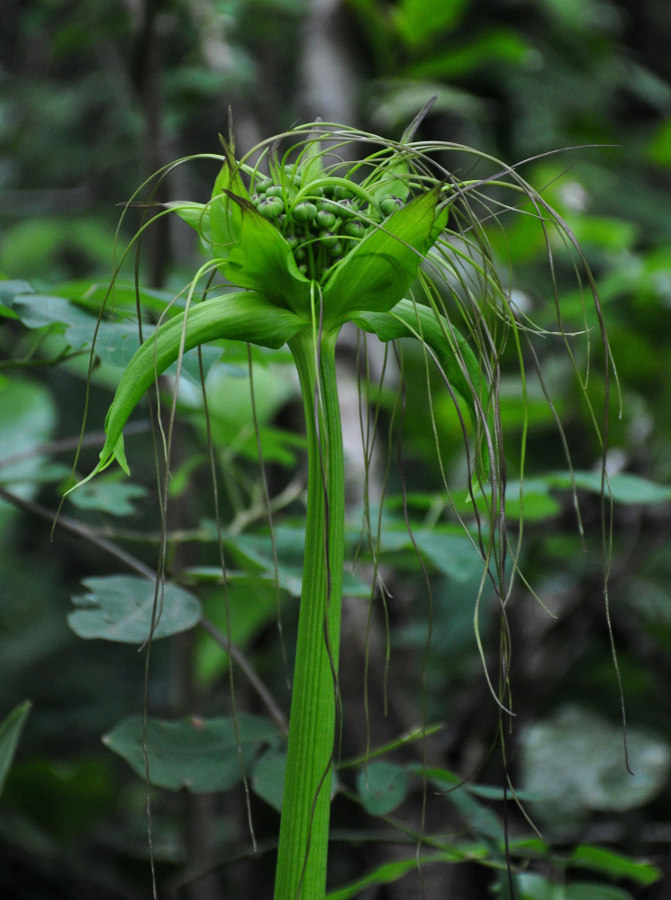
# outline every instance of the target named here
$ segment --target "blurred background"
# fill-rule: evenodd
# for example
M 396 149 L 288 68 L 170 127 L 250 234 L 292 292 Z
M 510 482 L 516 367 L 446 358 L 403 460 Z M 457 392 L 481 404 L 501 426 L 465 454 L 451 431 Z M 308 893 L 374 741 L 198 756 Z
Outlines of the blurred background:
M 540 360 L 578 469 L 585 537 L 578 535 L 559 437 L 539 386 L 530 383 L 524 572 L 553 618 L 520 588 L 510 613 L 514 665 L 511 676 L 517 719 L 511 749 L 512 780 L 530 797 L 536 825 L 556 853 L 519 884 L 524 896 L 665 899 L 671 890 L 671 216 L 671 11 L 667 0 L 441 0 L 3 0 L 0 47 L 0 487 L 0 717 L 28 699 L 32 704 L 0 802 L 0 893 L 9 898 L 137 898 L 150 896 L 143 782 L 100 741 L 122 718 L 142 710 L 144 660 L 133 646 L 80 639 L 66 622 L 83 579 L 129 570 L 99 542 L 108 539 L 154 567 L 159 523 L 152 481 L 151 439 L 139 422 L 135 458 L 148 449 L 131 486 L 113 478 L 64 516 L 83 528 L 50 528 L 78 441 L 86 397 L 87 354 L 71 356 L 73 320 L 50 325 L 48 301 L 33 302 L 30 314 L 11 314 L 12 298 L 31 292 L 38 298 L 101 297 L 111 276 L 119 208 L 156 169 L 189 154 L 217 154 L 232 111 L 238 155 L 270 135 L 318 117 L 397 138 L 419 109 L 437 95 L 420 137 L 462 143 L 512 163 L 527 161 L 520 171 L 552 203 L 577 236 L 594 271 L 622 390 L 622 415 L 611 397 L 609 470 L 615 479 L 610 613 L 627 713 L 634 777 L 623 774 L 620 694 L 610 646 L 602 587 L 601 510 L 593 476 L 601 452 L 560 342 L 546 341 Z M 431 750 L 440 765 L 487 784 L 501 784 L 500 754 L 487 755 L 499 727 L 473 636 L 472 607 L 478 574 L 435 565 L 432 649 L 414 603 L 413 561 L 397 555 L 404 594 L 390 618 L 392 656 L 389 715 L 371 713 L 377 744 L 413 727 L 422 701 L 427 722 L 446 722 Z M 163 897 L 269 897 L 273 866 L 272 847 L 251 863 L 242 791 L 220 798 L 159 791 L 155 801 L 156 855 Z M 155 645 L 149 699 L 159 714 L 218 714 L 230 705 L 226 655 L 203 636 L 181 636 Z M 226 448 L 224 516 L 253 531 L 258 490 L 246 386 L 234 355 L 225 358 L 216 436 Z M 173 526 L 189 536 L 170 563 L 182 571 L 210 560 L 212 514 L 197 401 L 184 400 Z M 262 418 L 273 491 L 285 492 L 289 542 L 301 439 L 296 390 L 280 353 L 261 372 Z M 544 237 L 520 216 L 490 237 L 537 322 L 553 327 Z M 430 519 L 430 490 L 441 478 L 423 398 L 423 363 L 409 356 L 404 444 L 409 487 Z M 145 238 L 141 281 L 160 298 L 181 288 L 199 254 L 186 228 L 167 219 Z M 402 897 L 483 898 L 505 890 L 502 881 L 485 866 L 466 862 L 443 867 L 422 886 L 402 880 L 351 894 L 374 900 Z M 395 856 L 361 834 L 372 822 L 344 799 L 334 805 L 334 826 L 342 836 L 332 864 L 333 887 Z M 273 593 L 258 582 L 254 616 L 240 620 L 238 643 L 289 708 L 275 674 L 281 670 Z M 354 599 L 345 614 L 344 689 L 352 685 L 360 708 L 366 651 L 360 639 L 367 609 Z M 217 164 L 203 160 L 170 171 L 157 198 L 207 201 Z M 462 805 L 429 825 L 442 833 L 469 834 L 484 846 L 497 805 L 477 818 Z M 657 868 L 653 878 L 612 861 L 572 868 L 566 863 L 575 847 L 587 845 L 651 861 Z M 524 421 L 513 361 L 502 397 L 504 424 L 511 439 L 510 476 L 520 474 L 515 452 Z M 101 429 L 115 379 L 103 365 L 89 397 L 89 430 Z M 448 469 L 463 476 L 457 423 L 448 410 L 436 411 Z M 568 322 L 581 321 L 575 277 L 569 261 L 558 261 L 556 279 Z M 596 405 L 607 395 L 598 340 L 594 342 L 590 391 Z M 254 800 L 258 832 L 271 845 L 277 817 L 269 804 Z M 382 615 L 371 631 L 373 669 L 384 657 L 385 628 Z M 198 592 L 214 622 L 221 604 L 213 586 Z M 496 615 L 481 623 L 489 652 L 496 653 Z M 98 445 L 95 435 L 78 466 L 84 472 Z M 379 701 L 384 677 L 375 670 L 370 692 Z M 591 877 L 612 886 L 579 894 Z M 290 635 L 296 605 L 288 598 L 285 628 Z M 121 226 L 121 243 L 139 223 L 139 215 Z M 515 810 L 512 830 L 533 833 Z M 566 884 L 566 894 L 547 894 L 549 883 Z M 255 704 L 239 684 L 241 708 Z M 424 687 L 415 678 L 424 659 Z

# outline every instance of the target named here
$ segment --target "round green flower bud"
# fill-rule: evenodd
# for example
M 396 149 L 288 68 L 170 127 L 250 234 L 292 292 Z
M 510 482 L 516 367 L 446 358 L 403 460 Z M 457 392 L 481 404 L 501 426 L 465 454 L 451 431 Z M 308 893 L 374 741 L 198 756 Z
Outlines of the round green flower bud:
M 333 229 L 336 224 L 336 216 L 332 213 L 324 209 L 322 209 L 317 212 L 316 221 L 317 226 L 323 229 Z
M 336 185 L 334 191 L 333 195 L 335 200 L 339 201 L 346 200 L 353 200 L 355 195 L 351 190 L 342 185 Z
M 265 193 L 267 188 L 272 184 L 271 179 L 265 176 L 261 175 L 253 180 L 253 187 L 256 194 L 261 195 Z
M 295 221 L 300 222 L 311 222 L 317 215 L 318 210 L 315 204 L 309 201 L 305 201 L 297 204 L 292 211 L 292 215 Z
M 359 239 L 364 236 L 366 230 L 362 222 L 355 220 L 351 220 L 346 222 L 343 229 L 343 233 L 349 237 Z
M 320 244 L 329 249 L 334 246 L 340 243 L 338 235 L 330 232 L 328 232 L 320 236 L 319 240 Z
M 379 207 L 381 214 L 385 217 L 392 215 L 396 211 L 403 205 L 402 199 L 392 196 L 384 199 L 380 202 Z
M 265 194 L 269 197 L 281 197 L 284 195 L 284 191 L 281 185 L 271 184 L 266 187 Z
M 339 215 L 344 219 L 349 219 L 355 216 L 358 211 L 353 200 L 348 199 L 344 199 L 338 202 L 338 211 L 337 215 Z
M 281 200 L 277 197 L 270 196 L 262 199 L 259 203 L 257 208 L 259 213 L 266 218 L 270 220 L 276 220 L 283 211 L 284 210 L 284 206 Z

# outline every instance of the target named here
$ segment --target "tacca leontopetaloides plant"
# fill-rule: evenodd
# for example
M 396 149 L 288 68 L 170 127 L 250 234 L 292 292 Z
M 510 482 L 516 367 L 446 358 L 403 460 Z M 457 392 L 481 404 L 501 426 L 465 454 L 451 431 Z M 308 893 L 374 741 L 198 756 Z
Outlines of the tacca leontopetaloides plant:
M 521 322 L 496 271 L 482 223 L 523 204 L 544 230 L 556 229 L 567 244 L 573 243 L 554 214 L 515 170 L 456 144 L 414 141 L 423 110 L 398 143 L 331 123 L 312 123 L 263 142 L 240 161 L 235 156 L 232 135 L 222 146 L 221 167 L 208 203 L 176 202 L 161 208 L 157 215 L 177 214 L 197 231 L 210 256 L 189 285 L 185 310 L 164 321 L 138 350 L 122 376 L 106 419 L 106 440 L 93 476 L 115 460 L 128 472 L 122 433 L 130 414 L 149 387 L 188 350 L 211 340 L 236 339 L 272 349 L 288 345 L 299 377 L 307 438 L 308 481 L 304 563 L 275 886 L 275 900 L 313 899 L 325 896 L 331 786 L 339 698 L 338 673 L 344 543 L 344 460 L 335 363 L 336 341 L 348 322 L 386 342 L 407 336 L 421 342 L 457 406 L 470 462 L 471 488 L 487 498 L 489 520 L 479 542 L 484 574 L 497 584 L 502 606 L 506 598 L 503 450 L 497 410 L 498 356 L 511 335 L 519 349 L 529 322 Z M 490 166 L 486 178 L 460 179 L 444 167 L 450 153 L 466 171 L 465 159 Z M 354 147 L 368 151 L 364 158 L 348 163 Z M 217 271 L 226 280 L 222 288 L 211 287 Z M 195 299 L 203 282 L 202 301 Z

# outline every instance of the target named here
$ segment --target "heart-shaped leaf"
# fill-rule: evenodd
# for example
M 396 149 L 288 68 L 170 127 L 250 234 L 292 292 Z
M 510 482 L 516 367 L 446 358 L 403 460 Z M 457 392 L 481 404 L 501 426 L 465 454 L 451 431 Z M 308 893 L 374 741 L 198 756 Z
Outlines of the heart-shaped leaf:
M 98 638 L 126 643 L 142 644 L 149 638 L 155 598 L 155 584 L 149 580 L 132 576 L 117 575 L 87 579 L 82 582 L 88 590 L 87 594 L 71 598 L 80 609 L 69 614 L 68 623 L 72 630 L 82 638 Z M 174 585 L 166 584 L 158 597 L 158 621 L 151 638 L 156 639 L 168 636 L 191 628 L 197 624 L 202 614 L 200 603 L 195 596 Z
M 357 777 L 357 789 L 365 809 L 372 815 L 385 815 L 391 812 L 401 804 L 407 795 L 408 785 L 408 775 L 405 768 L 386 761 L 376 761 L 369 764 L 360 771 Z
M 148 719 L 146 727 L 146 743 L 151 784 L 173 790 L 185 788 L 195 793 L 223 791 L 241 782 L 245 769 L 264 744 L 277 738 L 277 729 L 270 721 L 250 714 L 238 713 L 236 718 L 220 717 L 203 719 L 195 717 L 174 721 Z M 112 750 L 124 758 L 141 778 L 146 776 L 143 742 L 143 721 L 141 716 L 132 716 L 125 719 L 103 738 L 103 742 Z

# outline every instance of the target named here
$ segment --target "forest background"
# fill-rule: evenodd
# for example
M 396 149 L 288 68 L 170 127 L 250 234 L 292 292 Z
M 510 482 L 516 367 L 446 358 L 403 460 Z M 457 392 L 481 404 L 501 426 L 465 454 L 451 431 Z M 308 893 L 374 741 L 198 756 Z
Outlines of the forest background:
M 0 45 L 0 508 L 0 717 L 16 712 L 0 739 L 18 741 L 0 800 L 0 892 L 9 898 L 148 897 L 148 853 L 142 780 L 100 740 L 121 720 L 142 711 L 145 669 L 137 647 L 78 637 L 67 622 L 84 580 L 129 571 L 107 546 L 122 547 L 145 566 L 154 566 L 159 515 L 152 485 L 151 443 L 144 419 L 138 418 L 137 478 L 108 477 L 62 509 L 65 526 L 50 530 L 82 427 L 88 354 L 72 338 L 81 321 L 57 322 L 57 301 L 93 284 L 98 300 L 110 278 L 119 208 L 158 167 L 192 153 L 217 153 L 232 109 L 238 151 L 315 116 L 396 137 L 432 95 L 438 96 L 421 136 L 463 143 L 522 166 L 521 172 L 560 212 L 583 246 L 595 274 L 623 394 L 623 413 L 611 415 L 608 458 L 614 501 L 610 610 L 628 722 L 634 777 L 623 771 L 621 701 L 604 609 L 598 477 L 599 450 L 563 358 L 550 340 L 542 363 L 573 451 L 586 536 L 580 538 L 553 414 L 530 384 L 524 573 L 554 618 L 526 595 L 510 604 L 515 722 L 514 780 L 538 806 L 538 825 L 555 852 L 535 869 L 535 897 L 665 898 L 671 888 L 671 553 L 671 215 L 671 18 L 667 0 L 401 0 L 150 0 L 82 2 L 5 0 Z M 486 785 L 501 785 L 500 757 L 487 752 L 497 735 L 498 714 L 483 676 L 472 627 L 472 573 L 436 564 L 431 649 L 417 609 L 409 547 L 399 548 L 404 597 L 391 611 L 389 714 L 371 713 L 375 744 L 392 740 L 423 723 L 441 723 L 439 750 L 444 767 Z M 157 866 L 165 896 L 268 896 L 272 875 L 272 848 L 250 863 L 242 789 L 225 796 L 158 789 L 154 804 Z M 201 633 L 191 632 L 157 643 L 150 673 L 151 708 L 164 716 L 219 714 L 230 704 L 227 654 Z M 228 514 L 240 534 L 250 534 L 246 562 L 259 562 L 253 533 L 259 517 L 248 385 L 227 356 L 217 428 L 226 448 Z M 176 551 L 183 572 L 201 565 L 212 511 L 195 401 L 183 407 L 172 527 L 186 538 Z M 257 388 L 272 486 L 290 511 L 300 492 L 300 424 L 295 383 L 274 371 Z M 285 709 L 273 593 L 257 577 L 255 600 L 235 623 L 237 643 Z M 504 887 L 490 869 L 471 860 L 444 866 L 426 891 L 402 877 L 360 889 L 360 897 L 483 897 Z M 198 251 L 186 229 L 167 221 L 144 241 L 143 284 L 158 293 L 179 290 Z M 424 372 L 407 375 L 408 408 L 403 437 L 408 486 L 431 512 L 430 486 L 438 477 L 430 425 L 417 399 Z M 376 832 L 363 836 L 365 813 L 344 801 L 334 820 L 341 837 L 332 886 L 396 858 Z M 521 219 L 512 221 L 503 240 L 522 303 L 542 314 L 545 246 Z M 345 686 L 361 700 L 365 602 L 354 591 L 345 618 Z M 456 804 L 447 828 L 487 843 L 502 804 L 483 788 L 480 805 Z M 213 170 L 201 164 L 176 169 L 162 186 L 162 199 L 207 198 Z M 108 357 L 92 394 L 88 428 L 99 433 L 118 371 Z M 504 427 L 514 437 L 525 423 L 518 388 L 502 398 Z M 442 439 L 451 448 L 448 470 L 461 477 L 459 431 L 446 411 Z M 565 862 L 581 845 L 624 855 L 574 867 Z M 253 811 L 262 837 L 277 828 L 273 807 L 256 796 Z M 370 634 L 373 662 L 384 656 L 385 624 L 376 620 Z M 561 302 L 576 303 L 574 280 L 558 270 Z M 198 596 L 216 623 L 216 587 L 205 585 Z M 497 651 L 494 617 L 482 630 L 488 653 Z M 240 708 L 256 709 L 242 678 L 238 678 Z M 650 861 L 656 869 L 626 869 L 624 857 Z M 584 895 L 570 889 L 592 878 L 601 886 Z M 278 536 L 290 543 L 296 521 Z M 542 893 L 551 882 L 567 893 Z M 424 685 L 415 681 L 425 658 Z

